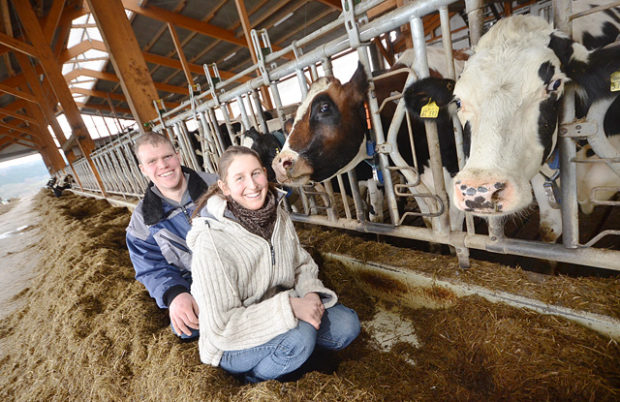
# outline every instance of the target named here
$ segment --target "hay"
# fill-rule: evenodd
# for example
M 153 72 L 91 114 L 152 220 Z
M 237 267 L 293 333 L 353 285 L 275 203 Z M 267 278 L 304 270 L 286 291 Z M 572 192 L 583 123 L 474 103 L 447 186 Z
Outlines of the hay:
M 271 381 L 255 385 L 245 385 L 221 370 L 200 364 L 196 343 L 181 343 L 171 332 L 166 314 L 158 309 L 140 284 L 136 282 L 124 242 L 124 230 L 129 218 L 128 211 L 68 193 L 57 199 L 42 191 L 35 201 L 43 219 L 38 228 L 44 235 L 38 250 L 45 255 L 30 287 L 14 297 L 27 300 L 27 304 L 0 323 L 0 338 L 8 350 L 0 359 L 0 399 L 9 401 L 56 400 L 158 400 L 306 401 L 459 400 L 617 400 L 620 396 L 620 349 L 617 344 L 575 324 L 556 318 L 490 303 L 475 297 L 459 299 L 447 309 L 411 309 L 379 301 L 361 289 L 356 278 L 339 263 L 322 261 L 317 251 L 332 243 L 331 251 L 350 252 L 368 259 L 376 256 L 378 251 L 423 268 L 445 275 L 456 263 L 450 258 L 421 254 L 413 258 L 390 246 L 375 243 L 368 251 L 366 242 L 350 240 L 336 232 L 317 229 L 311 233 L 300 231 L 303 241 L 313 240 L 311 251 L 320 264 L 324 281 L 338 292 L 343 303 L 355 309 L 363 322 L 371 321 L 380 308 L 398 312 L 404 321 L 411 321 L 421 347 L 417 348 L 408 343 L 396 343 L 389 352 L 380 351 L 368 329 L 348 348 L 338 353 L 318 353 L 312 360 L 313 370 L 298 379 L 287 382 Z M 474 268 L 462 276 L 491 276 L 491 264 L 475 263 Z M 516 274 L 525 283 L 528 277 L 522 272 Z
M 551 304 L 620 318 L 620 275 L 605 278 L 581 276 L 576 278 L 564 275 L 550 276 L 529 272 L 519 267 L 513 268 L 499 264 L 471 259 L 471 267 L 467 270 L 459 269 L 456 256 L 433 254 L 411 249 L 396 247 L 386 243 L 381 243 L 338 231 L 304 225 L 299 225 L 299 238 L 305 246 L 313 248 L 318 252 L 335 252 L 351 256 L 364 261 L 373 261 L 406 269 L 423 272 L 439 279 L 457 279 L 461 282 L 516 294 L 535 299 Z

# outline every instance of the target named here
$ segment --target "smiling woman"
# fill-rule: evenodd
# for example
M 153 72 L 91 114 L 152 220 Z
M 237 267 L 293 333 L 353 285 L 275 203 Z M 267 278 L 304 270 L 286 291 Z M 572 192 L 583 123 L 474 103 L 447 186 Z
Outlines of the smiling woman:
M 251 383 L 274 379 L 280 379 L 298 369 L 306 371 L 305 363 L 316 349 L 331 351 L 345 349 L 360 333 L 360 322 L 355 312 L 339 303 L 335 292 L 325 287 L 318 277 L 318 266 L 300 244 L 290 217 L 281 205 L 279 193 L 268 185 L 266 172 L 257 153 L 246 147 L 232 146 L 221 155 L 219 173 L 221 179 L 198 201 L 199 218 L 195 219 L 186 241 L 192 252 L 192 292 L 198 304 L 200 329 L 199 350 L 202 362 L 241 376 Z

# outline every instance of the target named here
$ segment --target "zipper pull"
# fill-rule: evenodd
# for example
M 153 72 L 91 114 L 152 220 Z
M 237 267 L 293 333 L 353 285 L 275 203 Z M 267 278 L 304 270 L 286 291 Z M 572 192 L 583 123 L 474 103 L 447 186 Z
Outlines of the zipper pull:
M 275 251 L 272 245 L 270 244 L 271 255 L 272 259 L 272 266 L 276 265 L 275 264 Z

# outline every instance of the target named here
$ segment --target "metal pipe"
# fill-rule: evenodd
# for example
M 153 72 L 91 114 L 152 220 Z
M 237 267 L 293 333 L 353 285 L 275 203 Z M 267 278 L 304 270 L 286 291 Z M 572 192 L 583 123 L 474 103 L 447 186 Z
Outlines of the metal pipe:
M 482 12 L 483 4 L 482 0 L 465 0 L 467 15 L 468 15 L 470 38 L 470 46 L 473 47 L 477 44 L 479 40 L 482 35 L 483 13 Z
M 437 127 L 435 122 L 426 121 L 424 122 L 430 157 L 430 165 L 433 178 L 433 183 L 435 192 L 439 197 L 444 205 L 448 206 L 449 204 L 445 187 L 443 171 Z M 424 34 L 424 27 L 421 18 L 412 18 L 410 22 L 411 30 L 415 53 L 414 68 L 420 79 L 430 76 L 427 61 L 426 46 Z M 441 233 L 446 233 L 450 230 L 449 223 L 449 214 L 446 212 L 438 217 L 432 218 L 433 225 L 433 229 Z
M 493 242 L 486 235 L 470 235 L 463 232 L 452 232 L 447 236 L 438 235 L 426 228 L 409 226 L 395 226 L 383 224 L 340 219 L 336 222 L 331 222 L 326 216 L 308 216 L 295 213 L 290 215 L 295 222 L 315 224 L 330 227 L 355 231 L 363 233 L 372 233 L 403 238 L 411 238 L 424 241 L 446 244 L 464 244 L 466 247 L 495 253 L 516 255 L 541 259 L 603 268 L 620 271 L 620 251 L 590 248 L 584 248 L 568 249 L 559 244 L 554 244 L 516 239 L 504 239 Z

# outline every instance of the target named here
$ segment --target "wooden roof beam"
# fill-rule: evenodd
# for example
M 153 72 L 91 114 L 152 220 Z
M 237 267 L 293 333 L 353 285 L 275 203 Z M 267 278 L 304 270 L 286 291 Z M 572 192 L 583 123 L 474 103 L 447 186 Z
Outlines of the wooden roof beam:
M 234 32 L 228 31 L 217 26 L 157 7 L 149 5 L 141 7 L 138 0 L 122 0 L 122 3 L 125 8 L 143 16 L 164 22 L 173 24 L 180 27 L 214 38 L 218 39 L 244 47 L 247 47 L 247 43 L 242 39 L 235 36 Z
M 52 101 L 45 93 L 38 76 L 28 57 L 20 54 L 15 54 L 15 55 L 27 82 L 28 82 L 37 102 L 38 107 L 31 108 L 31 114 L 41 122 L 41 127 L 51 126 L 57 139 L 62 145 L 66 140 L 65 135 L 56 118 L 51 101 Z
M 167 23 L 167 26 L 173 41 L 174 46 L 177 54 L 180 60 L 182 67 L 184 73 L 189 86 L 193 86 L 193 79 L 189 67 L 187 59 L 183 51 L 182 46 L 179 40 L 178 36 L 174 27 L 171 23 Z
M 24 114 L 20 114 L 9 110 L 4 108 L 0 108 L 0 115 L 9 116 L 22 121 L 39 126 L 40 122 L 35 119 L 34 118 Z
M 0 122 L 0 127 L 2 127 L 10 129 L 21 133 L 26 134 L 33 136 L 35 135 L 35 131 L 29 128 L 25 127 L 20 127 L 15 124 L 16 123 L 8 122 L 9 123 Z
M 104 42 L 94 40 L 89 42 L 84 42 L 63 51 L 59 57 L 59 63 L 63 63 L 72 58 L 91 49 L 107 51 Z M 147 52 L 142 52 L 145 61 L 151 63 L 175 69 L 182 70 L 182 66 L 180 61 L 167 57 Z M 191 72 L 198 74 L 205 74 L 202 65 L 188 63 L 188 66 Z M 222 79 L 228 79 L 236 74 L 228 71 L 219 70 Z M 246 82 L 251 78 L 245 77 L 239 79 L 240 82 Z
M 86 76 L 100 80 L 104 80 L 114 82 L 120 82 L 119 78 L 113 73 L 102 72 L 94 70 L 89 69 L 79 68 L 80 69 L 75 69 L 65 75 L 65 80 L 68 82 L 78 77 L 82 76 Z M 173 85 L 156 82 L 154 82 L 155 88 L 160 91 L 171 93 L 175 93 L 183 95 L 188 95 L 186 87 L 175 86 Z
M 105 111 L 112 113 L 112 109 L 107 105 L 103 104 L 97 104 L 85 103 L 77 102 L 76 104 L 81 108 L 87 108 L 96 110 Z M 115 111 L 121 113 L 128 114 L 126 115 L 131 115 L 131 110 L 127 108 L 123 108 L 117 107 L 115 105 Z
M 100 190 L 104 196 L 107 194 L 95 166 L 90 158 L 90 154 L 94 148 L 94 143 L 81 117 L 80 112 L 75 103 L 62 74 L 61 67 L 53 53 L 29 1 L 16 0 L 12 0 L 13 6 L 21 22 L 25 32 L 29 40 L 38 50 L 38 59 L 46 75 L 71 127 L 73 135 L 70 142 L 68 141 L 61 145 L 66 146 L 71 146 L 75 141 L 91 168 L 94 174 Z
M 36 48 L 20 40 L 14 38 L 10 36 L 0 32 L 0 43 L 11 50 L 26 54 L 34 57 L 38 57 L 38 52 Z
M 336 10 L 342 11 L 342 5 L 340 0 L 316 0 L 319 2 L 335 9 Z
M 159 98 L 146 64 L 144 56 L 133 31 L 121 2 L 105 0 L 86 0 L 98 26 L 106 46 L 109 51 L 110 60 L 119 79 L 127 102 L 138 125 L 138 130 L 143 131 L 145 124 L 157 117 L 157 111 L 152 103 Z
M 244 1 L 242 0 L 235 0 L 235 3 L 238 13 L 243 29 L 245 37 L 247 41 L 247 46 L 250 50 L 251 57 L 254 64 L 258 63 L 257 62 L 257 56 L 254 47 L 251 43 L 251 35 L 250 33 L 251 27 L 248 16 Z M 263 99 L 267 109 L 272 109 L 273 107 L 269 93 L 266 87 L 262 86 L 260 89 Z M 258 113 L 262 113 L 259 110 Z
M 22 91 L 19 90 L 14 87 L 6 85 L 7 84 L 0 83 L 0 92 L 3 92 L 11 95 L 15 97 L 20 98 L 33 103 L 36 103 L 37 101 L 36 97 L 29 93 Z

